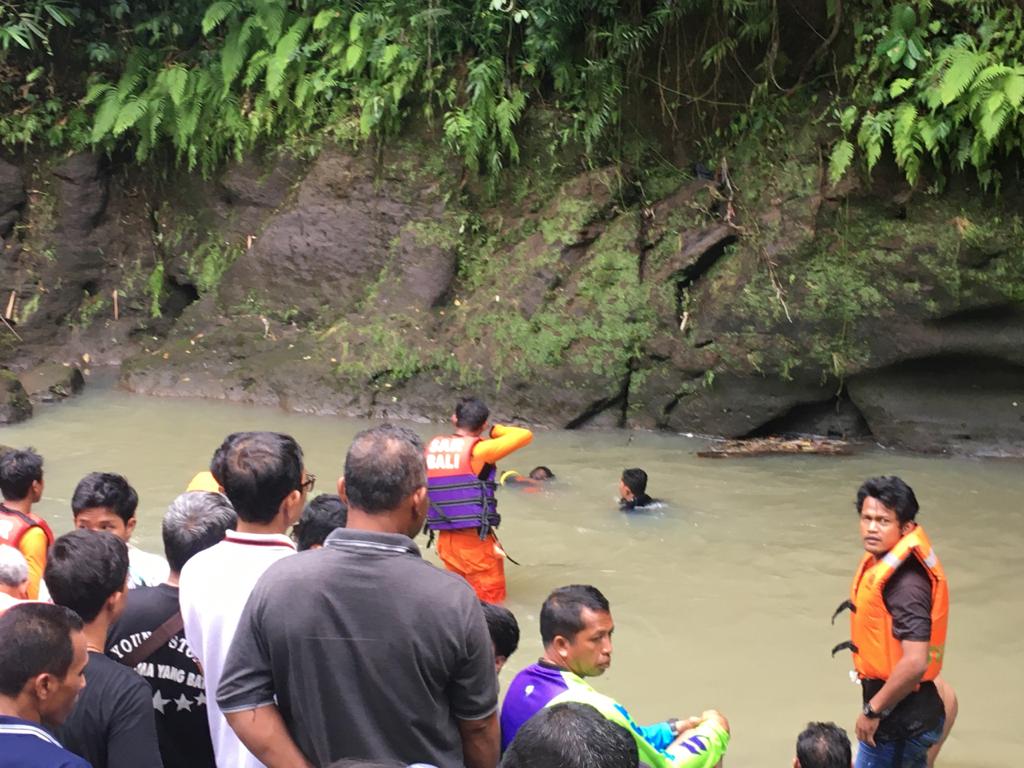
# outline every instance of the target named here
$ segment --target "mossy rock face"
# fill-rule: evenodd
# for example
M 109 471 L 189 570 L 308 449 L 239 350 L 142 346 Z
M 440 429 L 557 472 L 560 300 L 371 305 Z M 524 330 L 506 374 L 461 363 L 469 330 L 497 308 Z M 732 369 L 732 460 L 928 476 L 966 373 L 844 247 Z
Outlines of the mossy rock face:
M 0 370 L 0 424 L 12 424 L 26 420 L 32 416 L 32 405 L 26 392 L 16 374 L 7 370 Z

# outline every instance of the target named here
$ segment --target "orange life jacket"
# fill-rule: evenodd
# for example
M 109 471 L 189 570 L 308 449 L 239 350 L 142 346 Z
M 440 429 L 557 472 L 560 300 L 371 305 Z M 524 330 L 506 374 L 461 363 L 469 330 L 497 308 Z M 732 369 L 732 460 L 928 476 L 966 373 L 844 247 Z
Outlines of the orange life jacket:
M 930 578 L 932 587 L 931 614 L 931 633 L 928 652 L 929 664 L 921 681 L 930 681 L 939 675 L 943 661 L 948 619 L 948 586 L 944 570 L 922 527 L 918 524 L 911 532 L 902 537 L 886 555 L 877 560 L 869 553 L 865 553 L 852 582 L 850 597 L 851 609 L 851 641 L 855 668 L 860 678 L 887 680 L 902 655 L 901 643 L 893 636 L 892 617 L 886 608 L 883 598 L 884 587 L 896 570 L 911 556 L 916 557 L 923 565 Z
M 496 484 L 496 467 L 492 464 L 486 464 L 478 474 L 472 470 L 473 448 L 483 439 L 478 436 L 442 435 L 432 438 L 426 448 L 428 491 L 430 504 L 426 524 L 429 531 L 457 530 L 467 528 L 478 528 L 483 540 L 491 528 L 496 528 L 500 523 L 495 494 Z
M 54 543 L 54 535 L 47 522 L 34 513 L 26 514 L 0 503 L 0 543 L 6 544 L 17 549 L 23 537 L 31 528 L 38 527 L 43 531 L 47 539 L 47 547 Z

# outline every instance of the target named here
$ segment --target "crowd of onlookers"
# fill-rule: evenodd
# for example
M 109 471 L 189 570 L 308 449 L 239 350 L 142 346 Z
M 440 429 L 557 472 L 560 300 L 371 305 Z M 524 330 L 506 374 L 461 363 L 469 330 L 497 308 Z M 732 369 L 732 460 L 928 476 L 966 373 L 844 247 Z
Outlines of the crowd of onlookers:
M 336 491 L 308 500 L 317 479 L 304 470 L 302 449 L 290 436 L 266 432 L 232 433 L 216 450 L 209 466 L 168 507 L 162 522 L 164 557 L 141 551 L 131 543 L 139 498 L 124 476 L 93 472 L 80 481 L 71 501 L 76 529 L 57 537 L 32 509 L 44 492 L 43 459 L 31 450 L 11 450 L 0 456 L 0 647 L 0 768 L 47 766 L 110 768 L 293 766 L 402 766 L 548 768 L 710 767 L 721 760 L 729 741 L 729 722 L 718 711 L 639 727 L 624 707 L 589 686 L 611 663 L 612 613 L 607 599 L 593 586 L 573 585 L 554 590 L 540 610 L 544 657 L 515 676 L 499 713 L 498 672 L 519 644 L 519 627 L 510 610 L 481 602 L 461 578 L 426 562 L 414 541 L 428 515 L 423 443 L 415 433 L 386 423 L 355 436 Z M 812 723 L 797 739 L 795 765 L 805 768 L 848 768 L 850 741 L 834 724 Z

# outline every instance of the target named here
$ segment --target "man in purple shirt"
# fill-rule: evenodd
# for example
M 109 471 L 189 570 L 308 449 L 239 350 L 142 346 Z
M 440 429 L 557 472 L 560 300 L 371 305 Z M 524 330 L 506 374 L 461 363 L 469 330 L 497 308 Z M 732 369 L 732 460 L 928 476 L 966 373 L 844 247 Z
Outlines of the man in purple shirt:
M 583 678 L 602 675 L 610 666 L 614 626 L 607 599 L 592 585 L 574 585 L 556 589 L 546 600 L 540 613 L 540 628 L 545 652 L 544 657 L 518 674 L 508 688 L 501 713 L 502 750 L 507 748 L 520 728 L 543 707 L 567 701 L 589 704 L 608 719 L 626 729 L 635 739 L 642 765 L 654 768 L 708 768 L 719 763 L 729 743 L 728 723 L 718 711 L 707 710 L 702 715 L 684 720 L 672 719 L 645 727 L 637 724 L 622 705 L 592 688 Z

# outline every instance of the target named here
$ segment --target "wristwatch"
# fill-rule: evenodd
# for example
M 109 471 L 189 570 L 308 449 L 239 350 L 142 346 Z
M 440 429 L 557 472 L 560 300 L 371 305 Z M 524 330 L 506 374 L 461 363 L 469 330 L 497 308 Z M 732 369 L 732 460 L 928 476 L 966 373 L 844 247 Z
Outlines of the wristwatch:
M 679 718 L 671 718 L 666 721 L 670 728 L 674 737 L 680 736 L 679 723 Z
M 869 719 L 879 719 L 887 717 L 891 713 L 891 709 L 885 709 L 878 712 L 872 709 L 870 701 L 864 703 L 863 714 Z

